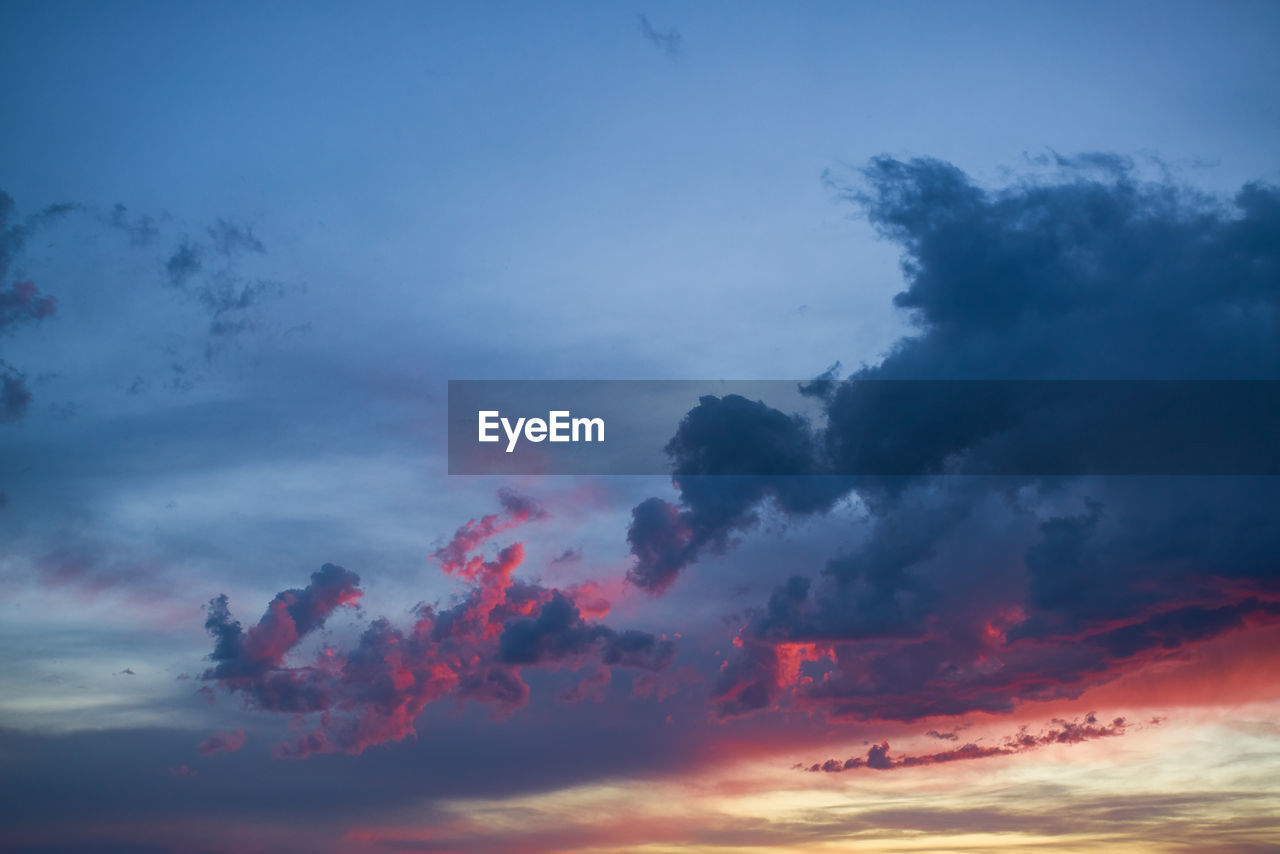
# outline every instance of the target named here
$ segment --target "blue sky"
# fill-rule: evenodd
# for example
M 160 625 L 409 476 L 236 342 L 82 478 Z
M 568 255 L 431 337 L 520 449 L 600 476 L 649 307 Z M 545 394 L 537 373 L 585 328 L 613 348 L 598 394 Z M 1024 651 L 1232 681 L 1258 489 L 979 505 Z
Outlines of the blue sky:
M 823 171 L 883 153 L 936 156 L 990 179 L 1048 150 L 1150 152 L 1208 188 L 1233 189 L 1245 180 L 1275 178 L 1274 10 L 1264 4 L 1225 4 L 1210 16 L 1197 4 L 1092 5 L 836 4 L 806 8 L 745 4 L 645 9 L 649 19 L 684 35 L 683 53 L 673 61 L 639 36 L 636 11 L 606 4 L 354 7 L 274 4 L 259 10 L 212 5 L 14 5 L 3 58 L 7 86 L 4 185 L 26 210 L 65 199 L 170 214 L 188 225 L 230 215 L 251 221 L 309 289 L 316 312 L 394 340 L 398 351 L 437 364 L 441 320 L 456 334 L 445 351 L 484 375 L 506 374 L 494 361 L 519 359 L 522 374 L 576 375 L 586 361 L 602 376 L 794 376 L 878 356 L 899 329 L 884 297 L 898 289 L 893 249 L 873 242 L 818 180 Z M 711 321 L 727 330 L 713 349 L 701 343 L 700 328 Z M 803 306 L 808 323 L 773 322 Z M 660 308 L 678 296 L 682 307 L 673 319 Z

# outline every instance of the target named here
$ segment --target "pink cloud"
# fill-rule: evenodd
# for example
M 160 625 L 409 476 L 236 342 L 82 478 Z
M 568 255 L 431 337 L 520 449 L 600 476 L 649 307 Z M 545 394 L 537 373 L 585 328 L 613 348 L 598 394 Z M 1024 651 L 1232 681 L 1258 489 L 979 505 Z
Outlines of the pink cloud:
M 245 733 L 243 729 L 239 729 L 232 731 L 214 732 L 200 743 L 198 747 L 199 752 L 204 755 L 212 755 L 236 752 L 243 747 L 245 740 Z

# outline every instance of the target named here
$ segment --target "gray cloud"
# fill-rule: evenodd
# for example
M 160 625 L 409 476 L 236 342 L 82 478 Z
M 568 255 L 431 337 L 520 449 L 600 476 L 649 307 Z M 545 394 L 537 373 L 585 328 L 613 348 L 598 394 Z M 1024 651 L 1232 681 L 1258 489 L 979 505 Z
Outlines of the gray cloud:
M 640 32 L 644 39 L 671 59 L 679 59 L 683 53 L 683 36 L 675 27 L 665 30 L 659 30 L 651 23 L 647 15 L 641 14 L 638 19 Z

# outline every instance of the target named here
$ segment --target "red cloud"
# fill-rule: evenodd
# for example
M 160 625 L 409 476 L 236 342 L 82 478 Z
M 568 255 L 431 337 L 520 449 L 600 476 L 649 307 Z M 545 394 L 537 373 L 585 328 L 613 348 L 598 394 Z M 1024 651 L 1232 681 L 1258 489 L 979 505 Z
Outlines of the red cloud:
M 415 720 L 427 704 L 447 696 L 478 701 L 508 712 L 526 703 L 529 693 L 520 669 L 533 666 L 587 668 L 586 682 L 598 684 L 617 666 L 652 673 L 666 668 L 673 655 L 672 643 L 641 631 L 619 632 L 585 618 L 608 608 L 589 586 L 565 592 L 517 580 L 513 575 L 525 557 L 522 543 L 510 543 L 489 559 L 473 551 L 497 534 L 546 515 L 529 500 L 504 491 L 500 496 L 504 511 L 466 523 L 435 555 L 443 570 L 470 582 L 469 592 L 459 603 L 442 610 L 420 605 L 410 626 L 401 629 L 383 617 L 370 623 L 351 650 L 330 650 L 309 664 L 287 662 L 299 641 L 342 605 L 355 602 L 361 595 L 356 574 L 327 564 L 305 589 L 278 593 L 257 625 L 245 631 L 231 618 L 225 596 L 212 600 L 206 626 L 215 637 L 214 665 L 203 677 L 244 696 L 250 705 L 268 711 L 316 717 L 316 723 L 291 742 L 276 746 L 278 756 L 294 758 L 329 752 L 361 753 L 366 747 L 415 735 Z M 586 686 L 569 697 L 587 695 Z
M 245 741 L 245 733 L 243 729 L 238 729 L 233 731 L 215 732 L 199 744 L 198 751 L 204 755 L 214 755 L 224 753 L 231 753 L 241 749 Z

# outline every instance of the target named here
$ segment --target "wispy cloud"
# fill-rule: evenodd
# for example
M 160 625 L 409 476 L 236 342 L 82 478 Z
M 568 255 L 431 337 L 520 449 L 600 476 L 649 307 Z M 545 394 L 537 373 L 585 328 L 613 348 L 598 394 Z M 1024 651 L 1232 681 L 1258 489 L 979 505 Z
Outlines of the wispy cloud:
M 1124 717 L 1118 717 L 1107 723 L 1100 723 L 1095 714 L 1074 720 L 1055 719 L 1047 729 L 1033 734 L 1026 726 L 995 744 L 983 745 L 971 742 L 957 748 L 932 753 L 891 756 L 889 743 L 885 741 L 872 745 L 865 756 L 857 756 L 842 760 L 832 759 L 810 765 L 807 771 L 832 773 L 860 769 L 886 770 L 921 767 L 952 762 L 1012 755 L 1054 744 L 1074 744 L 1096 739 L 1123 736 L 1130 726 Z M 954 734 L 942 735 L 931 729 L 926 736 L 956 739 Z
M 487 560 L 478 550 L 488 541 L 523 524 L 545 518 L 547 513 L 531 500 L 510 491 L 501 492 L 502 511 L 466 523 L 433 555 L 443 572 L 468 583 L 468 592 L 454 605 L 442 608 L 419 604 L 410 628 L 400 629 L 383 617 L 370 622 L 353 648 L 326 647 L 312 661 L 287 661 L 303 639 L 320 629 L 341 606 L 354 604 L 363 594 L 357 574 L 330 563 L 314 574 L 308 587 L 279 592 L 257 624 L 246 629 L 231 617 L 226 595 L 210 601 L 206 626 L 216 642 L 204 680 L 244 696 L 253 708 L 294 716 L 315 716 L 317 725 L 292 741 L 276 746 L 278 756 L 297 758 L 328 752 L 362 753 L 369 746 L 414 736 L 417 719 L 427 705 L 447 697 L 480 702 L 507 714 L 528 702 L 529 689 L 520 672 L 527 667 L 585 669 L 583 683 L 597 683 L 616 667 L 651 673 L 665 669 L 675 656 L 672 642 L 637 630 L 618 631 L 583 617 L 583 608 L 600 608 L 592 589 L 557 590 L 514 578 L 526 554 L 520 541 L 505 545 Z M 564 696 L 576 698 L 590 694 L 589 684 Z
M 683 35 L 674 27 L 664 30 L 657 29 L 645 14 L 640 14 L 639 19 L 640 33 L 644 39 L 672 60 L 679 59 L 683 54 Z

